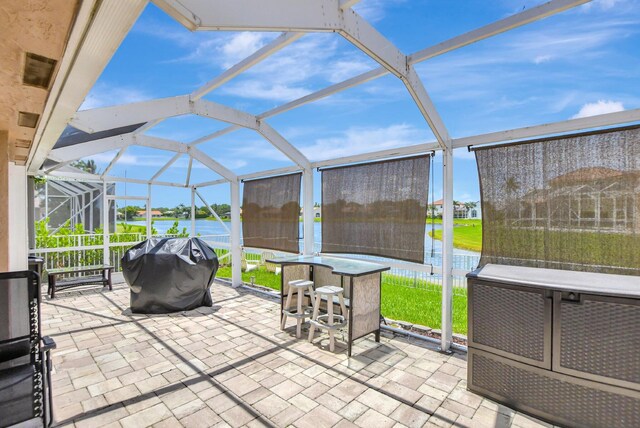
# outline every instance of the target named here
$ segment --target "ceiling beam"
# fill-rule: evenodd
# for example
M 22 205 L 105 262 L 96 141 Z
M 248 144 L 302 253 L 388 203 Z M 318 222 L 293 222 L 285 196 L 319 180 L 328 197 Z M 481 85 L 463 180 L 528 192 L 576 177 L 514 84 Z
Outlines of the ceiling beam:
M 204 136 L 192 141 L 187 145 L 192 146 L 201 144 L 205 142 L 222 136 L 232 132 L 243 128 L 237 125 L 233 125 L 223 129 Z
M 177 153 L 163 166 L 151 177 L 150 182 L 153 182 L 160 176 L 178 160 L 183 154 L 181 153 Z
M 250 129 L 257 129 L 258 125 L 256 118 L 250 114 L 227 106 L 202 99 L 199 99 L 192 103 L 192 113 L 205 117 L 218 120 Z
M 517 140 L 547 136 L 555 134 L 625 124 L 629 124 L 635 122 L 640 122 L 640 109 L 624 111 L 604 114 L 533 126 L 501 131 L 479 135 L 453 139 L 453 147 L 456 148 L 506 142 Z
M 103 177 L 107 175 L 108 173 L 115 165 L 123 155 L 126 151 L 128 147 L 125 147 L 121 149 L 111 161 L 105 169 L 100 176 Z
M 195 91 L 191 95 L 191 100 L 198 100 L 207 94 L 235 77 L 241 73 L 265 59 L 276 52 L 289 45 L 303 36 L 303 33 L 291 33 L 287 32 L 282 34 L 277 38 L 230 68 Z
M 189 150 L 190 155 L 195 159 L 229 181 L 237 181 L 237 175 L 233 172 L 216 161 L 197 148 L 195 147 L 190 147 Z
M 38 171 L 67 125 L 112 57 L 147 4 L 147 0 L 132 0 L 124 2 L 117 0 L 94 1 L 88 0 L 79 3 L 78 13 L 71 31 L 65 52 L 60 62 L 59 69 L 46 102 L 44 111 L 40 118 L 27 163 L 29 172 Z
M 352 7 L 356 4 L 360 2 L 362 0 L 340 0 L 340 4 L 339 7 L 343 10 L 345 10 Z
M 273 128 L 265 122 L 261 121 L 257 131 L 260 134 L 266 139 L 277 149 L 300 167 L 304 169 L 310 169 L 311 167 L 310 161 L 294 146 L 289 142 Z
M 129 146 L 135 144 L 134 135 L 129 133 L 91 141 L 75 145 L 52 150 L 49 157 L 57 161 L 67 162 L 80 159 L 101 153 L 113 150 L 121 149 Z
M 176 97 L 157 99 L 114 106 L 85 110 L 77 112 L 69 124 L 78 129 L 91 133 L 120 127 L 138 123 L 153 121 L 160 119 L 187 114 L 191 112 L 191 107 L 190 100 L 188 95 L 176 96 Z

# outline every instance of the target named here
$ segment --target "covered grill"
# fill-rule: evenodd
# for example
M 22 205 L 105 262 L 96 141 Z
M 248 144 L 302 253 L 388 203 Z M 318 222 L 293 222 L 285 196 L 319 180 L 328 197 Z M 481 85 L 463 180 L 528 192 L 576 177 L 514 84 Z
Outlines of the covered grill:
M 213 304 L 209 290 L 219 266 L 216 252 L 203 241 L 197 238 L 151 238 L 129 249 L 122 258 L 122 267 L 125 280 L 131 288 L 131 310 L 135 313 L 165 313 L 189 310 L 202 306 L 209 306 Z

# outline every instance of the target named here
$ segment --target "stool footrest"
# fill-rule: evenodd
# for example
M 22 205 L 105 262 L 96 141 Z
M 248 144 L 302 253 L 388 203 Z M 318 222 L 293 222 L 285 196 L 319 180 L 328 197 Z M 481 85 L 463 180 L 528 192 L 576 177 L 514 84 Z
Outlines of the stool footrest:
M 317 320 L 310 320 L 309 322 L 315 326 L 322 329 L 329 330 L 337 330 L 346 326 L 347 322 L 343 316 L 337 315 L 333 315 L 334 320 L 334 325 L 329 325 L 328 322 L 329 317 L 327 314 L 318 316 Z M 336 318 L 339 322 L 335 322 Z
M 296 319 L 303 318 L 307 318 L 311 317 L 313 309 L 312 307 L 305 307 L 307 308 L 303 308 L 303 312 L 301 313 L 297 313 L 297 311 L 284 310 L 282 311 L 287 317 L 291 317 Z

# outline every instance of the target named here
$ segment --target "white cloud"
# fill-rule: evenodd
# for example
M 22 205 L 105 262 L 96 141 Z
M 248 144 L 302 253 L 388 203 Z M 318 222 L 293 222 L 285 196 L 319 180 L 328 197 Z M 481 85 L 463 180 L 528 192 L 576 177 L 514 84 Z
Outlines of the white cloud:
M 615 7 L 619 7 L 628 1 L 625 0 L 594 0 L 588 3 L 587 3 L 582 6 L 582 10 L 586 11 L 590 11 L 596 9 L 602 11 L 606 11 L 614 8 Z
M 165 165 L 170 160 L 170 156 L 154 155 L 136 155 L 125 152 L 120 158 L 116 164 L 119 165 L 146 167 L 160 167 Z M 107 152 L 103 153 L 97 154 L 86 159 L 93 159 L 98 165 L 108 165 L 113 159 L 117 152 Z
M 241 60 L 252 54 L 263 46 L 266 42 L 265 34 L 248 32 L 243 32 L 233 36 L 220 47 L 220 50 L 224 56 L 224 67 L 229 67 L 235 64 Z
M 132 87 L 111 85 L 100 83 L 91 89 L 90 93 L 86 97 L 79 110 L 83 110 L 102 107 L 124 104 L 152 99 L 155 97 L 141 89 Z
M 386 16 L 388 7 L 396 7 L 400 4 L 405 2 L 405 0 L 364 0 L 354 6 L 353 9 L 357 12 L 364 18 L 370 22 L 377 22 L 381 20 Z
M 405 124 L 397 124 L 392 126 L 375 128 L 353 127 L 336 136 L 317 139 L 313 144 L 298 148 L 311 160 L 319 160 L 336 158 L 351 155 L 425 143 L 428 135 L 411 125 Z
M 251 80 L 245 80 L 222 90 L 226 93 L 241 97 L 251 99 L 258 99 L 278 101 L 287 101 L 299 98 L 308 94 L 311 90 L 301 87 L 291 86 L 281 83 L 271 83 L 267 81 Z
M 596 102 L 584 104 L 579 111 L 579 112 L 572 117 L 574 119 L 581 118 L 603 114 L 617 112 L 625 110 L 622 102 L 617 101 L 605 100 L 600 100 Z
M 533 61 L 535 64 L 539 64 L 543 63 L 548 62 L 552 59 L 552 56 L 550 55 L 539 55 L 535 57 Z

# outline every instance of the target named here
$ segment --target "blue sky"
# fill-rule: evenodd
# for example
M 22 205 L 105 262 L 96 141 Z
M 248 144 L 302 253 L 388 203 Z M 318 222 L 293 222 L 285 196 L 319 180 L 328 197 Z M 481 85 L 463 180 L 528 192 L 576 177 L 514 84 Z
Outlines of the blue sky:
M 416 68 L 452 136 L 460 137 L 640 107 L 640 0 L 598 0 L 591 3 L 418 64 Z M 85 100 L 82 109 L 188 94 L 276 37 L 278 33 L 190 32 L 150 3 Z M 403 85 L 396 77 L 386 76 L 266 120 L 313 161 L 433 141 L 433 135 Z M 210 100 L 257 114 L 379 66 L 337 34 L 309 34 L 206 96 Z M 354 8 L 407 55 L 416 51 L 541 3 L 541 1 L 513 0 L 446 2 L 431 0 L 363 0 Z M 222 164 L 241 174 L 292 164 L 254 131 L 242 130 L 203 144 L 199 147 Z M 113 169 L 110 174 L 148 180 L 174 153 L 132 146 Z M 186 143 L 227 126 L 220 122 L 191 115 L 168 119 L 146 133 Z M 454 198 L 464 201 L 480 199 L 474 155 L 461 148 L 455 152 L 454 177 Z M 171 206 L 189 202 L 189 190 L 154 186 L 153 206 Z M 188 160 L 183 157 L 158 179 L 184 183 Z M 229 201 L 228 184 L 202 189 L 209 203 Z M 195 161 L 191 183 L 209 181 L 219 177 Z M 435 157 L 435 199 L 441 196 L 441 161 Z M 113 152 L 92 157 L 102 170 L 114 156 Z M 126 193 L 132 195 L 146 194 L 146 186 L 127 184 Z M 315 201 L 320 201 L 319 178 L 317 174 Z

